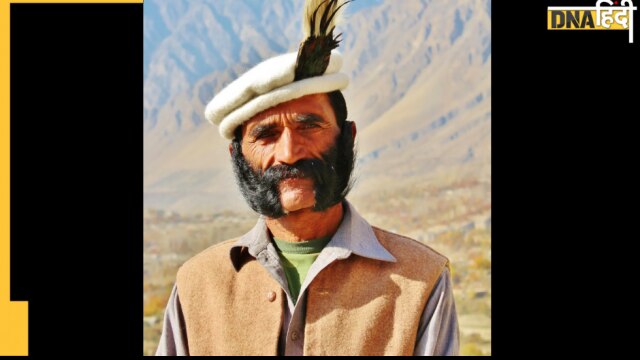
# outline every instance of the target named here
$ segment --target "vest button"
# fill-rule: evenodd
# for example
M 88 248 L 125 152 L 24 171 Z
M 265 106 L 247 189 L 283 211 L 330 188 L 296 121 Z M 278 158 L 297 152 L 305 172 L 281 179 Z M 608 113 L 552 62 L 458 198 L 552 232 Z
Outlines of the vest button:
M 268 301 L 273 302 L 276 298 L 276 293 L 274 291 L 270 291 L 269 293 L 268 291 L 267 297 Z
M 292 331 L 291 336 L 291 340 L 293 341 L 297 341 L 299 337 L 298 334 L 298 332 L 294 331 Z

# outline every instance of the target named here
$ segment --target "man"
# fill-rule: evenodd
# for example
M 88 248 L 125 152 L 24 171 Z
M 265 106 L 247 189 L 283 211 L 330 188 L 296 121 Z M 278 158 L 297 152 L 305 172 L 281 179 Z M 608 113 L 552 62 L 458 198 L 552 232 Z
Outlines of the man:
M 305 9 L 305 39 L 297 53 L 287 54 L 265 61 L 243 75 L 218 94 L 208 105 L 205 114 L 210 121 L 220 126 L 220 133 L 231 141 L 229 148 L 236 177 L 242 193 L 252 208 L 262 215 L 254 228 L 247 234 L 211 247 L 189 260 L 181 267 L 165 313 L 164 326 L 157 355 L 457 355 L 459 335 L 447 259 L 422 243 L 370 226 L 345 198 L 351 187 L 351 175 L 354 164 L 355 123 L 347 120 L 347 108 L 341 92 L 348 84 L 347 76 L 340 73 L 341 55 L 333 51 L 340 41 L 333 34 L 335 16 L 343 4 L 336 0 L 309 0 Z

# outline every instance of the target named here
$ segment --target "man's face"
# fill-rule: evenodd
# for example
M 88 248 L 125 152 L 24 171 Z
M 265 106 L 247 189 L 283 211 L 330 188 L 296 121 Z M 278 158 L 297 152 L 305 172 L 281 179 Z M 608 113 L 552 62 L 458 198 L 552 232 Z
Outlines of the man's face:
M 284 103 L 256 115 L 244 125 L 242 131 L 243 135 L 242 148 L 243 153 L 248 162 L 257 170 L 265 171 L 270 167 L 276 165 L 293 165 L 298 161 L 304 159 L 321 159 L 323 153 L 332 146 L 340 130 L 337 125 L 335 115 L 326 94 L 313 94 Z M 285 213 L 315 206 L 314 184 L 310 178 L 289 178 L 280 182 L 279 186 L 281 203 Z
M 353 134 L 351 127 L 342 135 L 327 94 L 313 94 L 280 104 L 256 115 L 242 125 L 242 139 L 239 145 L 243 158 L 233 153 L 237 143 L 231 145 L 234 167 L 243 193 L 254 209 L 270 217 L 277 217 L 287 213 L 304 209 L 322 210 L 338 201 L 346 195 L 353 164 Z M 260 198 L 261 204 L 256 204 L 256 198 Z

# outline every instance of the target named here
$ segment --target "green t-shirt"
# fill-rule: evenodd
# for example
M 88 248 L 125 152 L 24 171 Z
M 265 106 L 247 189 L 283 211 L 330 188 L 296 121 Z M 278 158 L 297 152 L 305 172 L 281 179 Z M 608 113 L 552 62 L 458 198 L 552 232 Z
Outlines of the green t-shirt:
M 330 236 L 297 243 L 290 242 L 274 238 L 274 244 L 280 256 L 289 287 L 294 303 L 297 302 L 301 286 L 305 279 L 309 269 L 322 250 L 331 240 Z

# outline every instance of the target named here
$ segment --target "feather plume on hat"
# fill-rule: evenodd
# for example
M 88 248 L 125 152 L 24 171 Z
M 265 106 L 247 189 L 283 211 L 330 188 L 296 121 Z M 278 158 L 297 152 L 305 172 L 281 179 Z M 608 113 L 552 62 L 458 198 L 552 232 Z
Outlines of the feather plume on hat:
M 333 32 L 341 17 L 340 9 L 351 1 L 329 0 L 306 0 L 303 21 L 302 20 L 305 39 L 300 45 L 296 62 L 295 75 L 295 81 L 323 74 L 328 66 L 332 50 L 338 47 L 341 34 L 333 36 Z
M 303 21 L 303 30 L 305 38 L 299 47 L 298 51 L 277 56 L 266 60 L 255 66 L 223 89 L 207 104 L 204 117 L 213 124 L 218 125 L 220 134 L 227 139 L 232 139 L 236 128 L 260 112 L 284 102 L 312 94 L 325 93 L 345 89 L 350 81 L 346 74 L 339 72 L 342 65 L 342 56 L 335 50 L 341 41 L 340 34 L 334 37 L 333 33 L 345 5 L 352 0 L 306 0 Z

